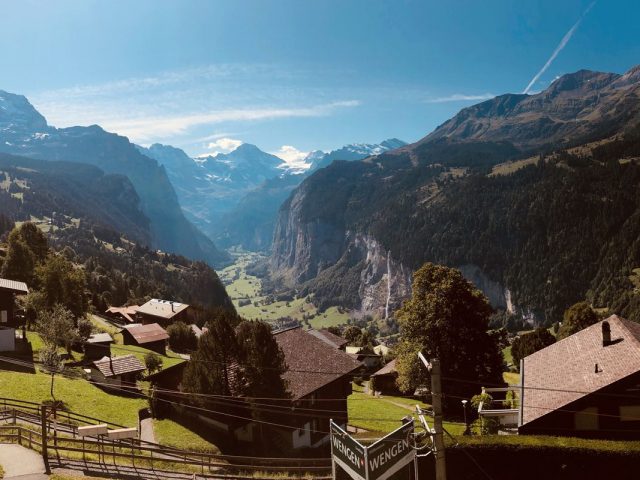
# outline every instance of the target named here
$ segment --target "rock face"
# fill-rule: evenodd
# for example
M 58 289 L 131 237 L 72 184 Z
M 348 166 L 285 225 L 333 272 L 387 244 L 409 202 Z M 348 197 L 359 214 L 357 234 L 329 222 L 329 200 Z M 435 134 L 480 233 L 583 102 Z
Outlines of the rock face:
M 290 287 L 303 288 L 322 300 L 331 299 L 348 308 L 387 316 L 387 304 L 398 305 L 409 293 L 409 272 L 428 260 L 460 268 L 465 276 L 483 291 L 494 306 L 510 312 L 530 312 L 554 318 L 588 291 L 591 279 L 568 275 L 571 265 L 555 243 L 570 234 L 560 218 L 582 225 L 590 226 L 590 216 L 602 215 L 618 228 L 628 211 L 613 221 L 610 213 L 597 213 L 607 205 L 597 201 L 581 186 L 583 178 L 569 178 L 574 167 L 562 165 L 546 174 L 544 162 L 516 178 L 503 179 L 487 176 L 493 165 L 618 135 L 635 134 L 633 129 L 640 121 L 640 68 L 636 67 L 623 75 L 582 71 L 559 78 L 545 91 L 535 95 L 507 94 L 465 109 L 418 142 L 356 162 L 336 162 L 309 175 L 282 206 L 276 223 L 270 261 L 274 279 Z M 581 219 L 566 217 L 565 208 L 577 202 L 576 191 L 583 195 L 576 209 L 591 204 Z M 550 204 L 529 208 L 541 194 Z M 546 262 L 556 262 L 552 273 Z M 593 264 L 598 262 L 596 245 Z
M 150 221 L 151 238 L 152 246 L 166 251 L 178 253 L 188 257 L 214 263 L 225 259 L 226 255 L 219 252 L 211 241 L 186 220 L 181 210 L 174 190 L 163 168 L 154 160 L 140 153 L 128 139 L 105 131 L 98 126 L 64 128 L 60 129 L 49 126 L 43 116 L 38 113 L 25 97 L 0 91 L 0 152 L 47 160 L 61 160 L 94 165 L 106 173 L 124 175 L 129 178 L 140 198 L 140 208 Z

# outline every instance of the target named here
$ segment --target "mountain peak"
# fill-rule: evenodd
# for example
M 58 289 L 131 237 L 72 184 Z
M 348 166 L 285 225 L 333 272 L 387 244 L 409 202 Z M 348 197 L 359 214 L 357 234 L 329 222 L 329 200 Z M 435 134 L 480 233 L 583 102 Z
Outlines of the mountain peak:
M 556 79 L 551 84 L 543 93 L 547 96 L 555 96 L 562 93 L 580 90 L 585 92 L 602 88 L 621 76 L 614 73 L 606 73 L 582 69 L 575 72 L 563 75 Z
M 42 132 L 49 128 L 45 119 L 33 106 L 24 95 L 13 94 L 0 89 L 0 128 L 7 130 L 12 130 L 31 133 Z

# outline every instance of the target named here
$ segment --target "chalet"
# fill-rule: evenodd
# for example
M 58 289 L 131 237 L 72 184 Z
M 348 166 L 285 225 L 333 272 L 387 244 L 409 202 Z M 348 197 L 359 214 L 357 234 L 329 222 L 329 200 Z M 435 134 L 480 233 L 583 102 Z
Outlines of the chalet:
M 143 325 L 139 324 L 126 325 L 122 330 L 123 340 L 124 345 L 135 345 L 158 353 L 163 355 L 166 354 L 166 346 L 169 335 L 160 325 L 156 323 Z
M 363 364 L 366 370 L 370 371 L 379 369 L 382 363 L 383 357 L 375 352 L 373 348 L 368 346 L 363 347 L 355 346 L 346 346 L 345 350 L 347 354 L 348 354 Z
M 145 369 L 145 367 L 135 355 L 128 355 L 117 357 L 105 357 L 92 363 L 90 369 L 90 380 L 103 387 L 108 388 L 135 388 L 137 380 Z
M 261 437 L 260 445 L 267 445 L 272 450 L 288 453 L 296 450 L 328 446 L 329 419 L 331 419 L 345 427 L 348 420 L 347 397 L 352 393 L 351 386 L 352 374 L 362 367 L 361 363 L 312 331 L 306 331 L 299 327 L 289 329 L 274 333 L 274 337 L 284 354 L 288 370 L 282 375 L 288 386 L 288 398 L 270 402 L 283 412 L 272 419 L 279 426 L 267 426 L 252 422 L 249 404 L 236 404 L 232 415 L 201 414 L 191 413 L 202 424 L 228 435 L 236 441 L 250 443 Z M 180 390 L 183 372 L 187 362 L 146 377 L 150 382 L 161 390 L 160 396 L 169 401 L 180 402 L 184 400 L 183 396 L 170 391 Z M 232 376 L 241 366 L 230 364 L 228 374 Z
M 100 359 L 106 356 L 108 357 L 112 354 L 110 350 L 111 344 L 115 342 L 109 333 L 98 333 L 96 334 L 92 334 L 87 340 L 84 347 L 85 353 L 85 359 L 92 360 Z
M 138 305 L 131 305 L 133 306 L 114 307 L 110 307 L 105 311 L 105 315 L 115 322 L 121 325 L 135 323 L 136 321 L 136 317 L 139 307 Z
M 177 321 L 182 321 L 187 324 L 191 323 L 188 316 L 190 306 L 186 304 L 166 300 L 156 299 L 152 299 L 137 309 L 137 320 L 141 323 L 146 324 L 157 323 L 165 327 Z
M 613 315 L 605 320 L 588 327 L 521 360 L 521 380 L 518 430 L 520 434 L 537 434 L 565 436 L 595 437 L 617 439 L 640 439 L 640 338 L 640 324 Z
M 28 293 L 28 288 L 26 284 L 22 282 L 6 279 L 0 279 L 0 351 L 15 351 L 16 336 L 15 333 L 16 328 L 20 326 L 20 322 L 16 316 L 15 299 L 16 295 L 23 295 Z
M 371 375 L 372 389 L 376 392 L 391 395 L 397 395 L 399 392 L 396 382 L 398 375 L 396 367 L 396 360 L 394 359 L 388 363 L 382 368 Z
M 318 447 L 328 442 L 328 436 L 323 432 L 328 432 L 329 421 L 331 417 L 336 423 L 346 426 L 348 420 L 347 397 L 352 393 L 351 386 L 352 374 L 361 367 L 361 363 L 313 333 L 298 327 L 273 334 L 284 355 L 288 370 L 282 377 L 287 381 L 292 406 L 296 408 L 314 409 L 307 415 L 283 417 L 283 421 L 293 428 L 275 430 L 284 449 L 314 448 Z

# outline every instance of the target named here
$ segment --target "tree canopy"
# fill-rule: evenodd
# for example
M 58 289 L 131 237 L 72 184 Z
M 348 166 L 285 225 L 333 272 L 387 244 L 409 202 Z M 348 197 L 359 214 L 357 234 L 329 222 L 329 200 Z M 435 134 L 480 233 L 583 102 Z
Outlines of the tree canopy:
M 511 350 L 513 359 L 514 365 L 519 368 L 520 360 L 556 342 L 555 337 L 545 328 L 539 328 L 531 332 L 519 336 L 513 341 Z
M 598 316 L 596 313 L 587 302 L 580 302 L 571 306 L 564 312 L 562 325 L 560 327 L 558 333 L 558 339 L 562 339 L 574 334 L 583 329 L 598 322 Z
M 480 389 L 478 384 L 502 384 L 503 361 L 496 336 L 488 334 L 489 320 L 492 310 L 486 297 L 462 276 L 461 272 L 455 269 L 427 263 L 414 273 L 412 296 L 395 315 L 400 325 L 401 339 L 397 349 L 398 386 L 405 392 L 411 392 L 420 385 L 428 384 L 428 374 L 416 354 L 421 351 L 427 358 L 436 358 L 440 360 L 443 378 L 442 387 L 445 393 L 460 395 L 469 398 Z

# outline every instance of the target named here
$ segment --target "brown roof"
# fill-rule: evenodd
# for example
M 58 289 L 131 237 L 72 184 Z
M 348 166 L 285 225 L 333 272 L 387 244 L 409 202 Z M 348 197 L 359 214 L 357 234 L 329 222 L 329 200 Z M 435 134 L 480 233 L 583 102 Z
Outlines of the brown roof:
M 300 328 L 295 328 L 275 333 L 274 337 L 285 355 L 285 361 L 289 370 L 282 376 L 288 383 L 288 387 L 293 399 L 300 399 L 361 367 L 360 362 L 311 333 Z
M 124 374 L 144 371 L 145 367 L 138 359 L 136 355 L 130 355 L 108 358 L 110 357 L 105 357 L 92 363 L 105 377 L 112 377 Z
M 318 330 L 308 330 L 308 332 L 324 341 L 329 343 L 332 346 L 339 349 L 344 346 L 348 344 L 347 340 L 343 339 L 343 338 L 332 333 L 326 329 L 322 329 Z
M 166 331 L 157 323 L 143 325 L 137 324 L 125 326 L 123 330 L 128 331 L 138 344 L 144 344 L 158 341 L 167 340 L 169 336 Z
M 165 319 L 170 319 L 190 307 L 189 305 L 168 300 L 152 299 L 138 308 L 137 311 L 143 314 L 154 316 Z
M 396 360 L 394 359 L 388 363 L 383 367 L 379 370 L 372 374 L 372 376 L 379 376 L 397 373 L 396 364 Z
M 119 307 L 110 307 L 104 312 L 114 315 L 121 315 L 130 322 L 133 323 L 134 321 L 133 317 L 137 312 L 140 307 L 136 305 L 131 306 Z
M 28 294 L 28 289 L 27 284 L 23 282 L 6 279 L 0 278 L 0 289 L 9 290 L 15 293 L 22 294 Z
M 592 325 L 525 358 L 523 371 L 524 379 L 523 415 L 522 424 L 527 424 L 551 412 L 640 371 L 640 324 L 613 315 L 606 320 L 610 323 L 612 343 L 604 347 L 602 340 L 602 321 Z M 598 364 L 599 373 L 595 373 L 595 364 Z

